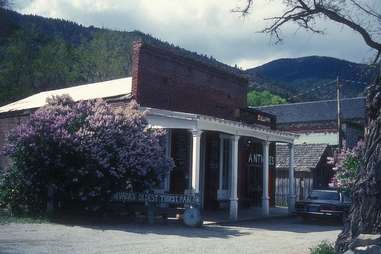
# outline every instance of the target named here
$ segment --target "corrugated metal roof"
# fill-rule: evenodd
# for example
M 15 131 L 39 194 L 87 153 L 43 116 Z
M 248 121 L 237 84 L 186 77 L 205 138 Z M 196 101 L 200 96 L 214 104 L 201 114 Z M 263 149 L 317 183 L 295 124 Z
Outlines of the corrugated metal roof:
M 316 167 L 328 146 L 327 144 L 301 144 L 299 145 L 294 145 L 294 159 L 296 170 L 301 171 L 308 171 Z M 276 144 L 276 168 L 289 168 L 289 149 L 287 145 L 281 144 Z
M 322 101 L 316 101 L 297 103 L 276 105 L 257 107 L 256 109 L 272 114 L 276 115 L 277 119 L 277 123 L 293 123 L 323 121 L 327 121 L 336 120 L 337 114 L 337 100 L 324 100 Z M 341 107 L 343 119 L 365 119 L 366 113 L 365 97 L 359 97 L 355 98 L 349 98 L 341 100 Z
M 86 100 L 100 98 L 106 98 L 130 94 L 132 87 L 132 78 L 130 77 L 101 82 L 82 85 L 61 89 L 42 92 L 4 106 L 0 108 L 0 113 L 36 108 L 44 106 L 46 103 L 46 99 L 52 96 L 63 95 L 67 95 L 71 96 L 73 100 L 77 101 L 82 100 Z

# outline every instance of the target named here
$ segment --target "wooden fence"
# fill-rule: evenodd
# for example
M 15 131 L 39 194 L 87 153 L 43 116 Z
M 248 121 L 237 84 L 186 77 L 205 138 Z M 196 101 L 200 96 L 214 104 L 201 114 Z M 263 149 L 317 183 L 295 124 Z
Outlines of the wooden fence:
M 288 170 L 278 170 L 275 182 L 275 206 L 288 206 L 287 202 L 289 191 L 289 185 Z M 312 190 L 313 184 L 312 174 L 309 172 L 303 171 L 301 172 L 295 172 L 295 184 L 296 200 L 301 200 L 307 197 L 311 190 Z

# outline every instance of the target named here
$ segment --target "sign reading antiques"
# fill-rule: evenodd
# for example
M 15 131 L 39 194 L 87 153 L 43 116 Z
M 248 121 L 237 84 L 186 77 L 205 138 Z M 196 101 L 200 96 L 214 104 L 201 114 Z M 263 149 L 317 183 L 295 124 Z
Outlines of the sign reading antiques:
M 262 154 L 250 153 L 249 154 L 248 159 L 248 163 L 251 164 L 258 165 L 262 165 L 263 161 L 263 156 Z M 273 156 L 269 156 L 269 164 L 270 166 L 274 166 L 275 164 L 275 157 Z
M 148 193 L 125 192 L 118 192 L 113 195 L 112 201 L 124 203 L 140 202 L 157 203 L 173 204 L 184 205 L 200 205 L 200 199 L 198 194 L 190 194 L 186 195 L 176 194 L 170 194 Z

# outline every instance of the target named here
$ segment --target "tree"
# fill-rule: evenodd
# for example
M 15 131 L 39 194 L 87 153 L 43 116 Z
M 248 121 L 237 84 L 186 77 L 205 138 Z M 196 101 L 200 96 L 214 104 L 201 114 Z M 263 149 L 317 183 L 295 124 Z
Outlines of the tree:
M 353 188 L 353 203 L 348 217 L 344 225 L 344 229 L 337 239 L 335 248 L 337 252 L 343 252 L 348 249 L 349 244 L 360 234 L 365 233 L 381 233 L 381 81 L 380 70 L 381 66 L 380 62 L 381 46 L 381 2 L 369 0 L 283 0 L 282 2 L 286 8 L 282 15 L 268 18 L 270 25 L 261 31 L 275 37 L 276 42 L 282 41 L 281 29 L 284 25 L 295 22 L 298 26 L 314 33 L 323 33 L 322 29 L 316 26 L 316 22 L 318 18 L 325 18 L 352 29 L 355 32 L 362 36 L 365 43 L 376 52 L 373 63 L 377 65 L 378 74 L 374 83 L 370 85 L 367 89 L 368 132 L 365 137 L 365 146 L 359 172 Z M 241 14 L 245 15 L 249 14 L 255 4 L 255 0 L 247 0 L 246 5 L 242 8 L 238 8 L 232 11 L 243 13 Z
M 76 63 L 75 68 L 79 69 L 81 73 L 80 74 L 82 79 L 88 82 L 93 82 L 106 80 L 114 78 L 119 78 L 125 76 L 131 72 L 131 51 L 132 39 L 121 32 L 103 30 L 95 32 L 91 40 L 87 42 L 83 42 L 77 50 L 77 53 L 79 61 Z
M 277 95 L 272 94 L 268 91 L 257 91 L 253 90 L 247 94 L 247 102 L 249 106 L 259 106 L 272 105 L 283 104 L 287 102 L 285 99 Z
M 30 67 L 31 69 L 29 77 L 30 82 L 35 90 L 42 91 L 54 89 L 58 89 L 63 87 L 70 86 L 70 84 L 81 83 L 86 83 L 88 80 L 80 80 L 80 67 L 76 65 L 79 61 L 77 52 L 78 50 L 61 39 L 55 39 L 51 40 L 47 40 L 47 42 L 41 45 L 39 49 L 31 59 L 32 63 Z
M 11 5 L 10 1 L 6 0 L 0 0 L 0 44 L 2 43 L 1 39 L 7 35 L 13 30 L 15 29 L 15 27 L 9 19 L 8 21 L 7 15 L 8 9 L 12 8 L 11 7 Z
M 12 162 L 11 168 L 7 171 L 0 187 L 2 202 L 10 205 L 14 211 L 38 214 L 45 212 L 48 198 L 50 192 L 54 193 L 54 198 L 61 208 L 65 208 L 85 210 L 99 210 L 107 205 L 113 193 L 126 190 L 141 191 L 150 190 L 159 184 L 163 177 L 173 166 L 172 160 L 168 158 L 163 147 L 160 142 L 163 132 L 149 129 L 144 113 L 140 112 L 136 103 L 132 102 L 126 106 L 116 109 L 102 100 L 98 100 L 74 102 L 69 98 L 65 96 L 52 98 L 47 106 L 43 107 L 32 114 L 28 120 L 13 130 L 9 136 L 5 152 L 10 158 Z
M 288 23 L 295 23 L 302 28 L 315 33 L 324 33 L 324 31 L 316 26 L 317 19 L 322 18 L 326 18 L 350 28 L 361 35 L 367 45 L 376 51 L 377 55 L 374 62 L 376 63 L 380 56 L 381 50 L 380 34 L 381 30 L 381 8 L 380 3 L 370 0 L 284 0 L 283 2 L 286 8 L 282 15 L 275 17 L 270 17 L 265 20 L 271 21 L 270 25 L 265 28 L 261 31 L 275 37 L 276 42 L 282 41 L 281 28 Z M 232 11 L 241 13 L 245 15 L 249 14 L 255 2 L 254 0 L 246 0 L 247 4 L 242 8 L 237 8 Z

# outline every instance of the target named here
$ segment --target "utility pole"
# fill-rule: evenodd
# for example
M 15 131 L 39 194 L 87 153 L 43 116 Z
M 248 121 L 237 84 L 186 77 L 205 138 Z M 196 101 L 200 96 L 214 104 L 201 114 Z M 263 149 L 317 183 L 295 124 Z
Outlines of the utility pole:
M 339 76 L 337 76 L 336 84 L 337 102 L 337 121 L 338 139 L 338 148 L 341 149 L 342 147 L 342 139 L 341 114 L 341 93 L 340 95 L 341 89 Z

